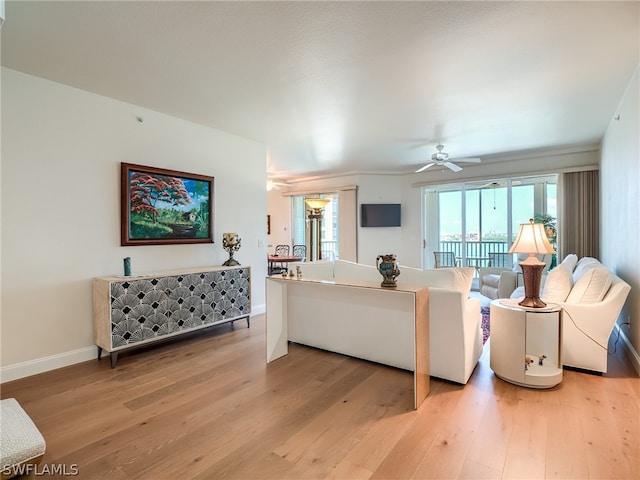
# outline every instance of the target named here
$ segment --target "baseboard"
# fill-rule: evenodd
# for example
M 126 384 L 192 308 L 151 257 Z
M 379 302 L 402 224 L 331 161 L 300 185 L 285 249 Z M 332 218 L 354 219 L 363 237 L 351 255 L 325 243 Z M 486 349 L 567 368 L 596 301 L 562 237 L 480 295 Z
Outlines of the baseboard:
M 633 346 L 628 338 L 617 323 L 614 328 L 617 329 L 617 333 L 620 339 L 622 339 L 625 350 L 626 355 L 632 365 L 640 377 L 640 356 Z
M 97 347 L 95 345 L 74 350 L 6 366 L 0 369 L 0 383 L 4 383 L 26 377 L 87 361 L 97 358 Z M 266 306 L 263 304 L 252 308 L 251 316 L 262 314 L 266 312 Z
M 75 350 L 32 360 L 11 365 L 4 367 L 0 370 L 0 375 L 1 383 L 3 383 L 41 373 L 97 358 L 97 346 L 90 346 Z

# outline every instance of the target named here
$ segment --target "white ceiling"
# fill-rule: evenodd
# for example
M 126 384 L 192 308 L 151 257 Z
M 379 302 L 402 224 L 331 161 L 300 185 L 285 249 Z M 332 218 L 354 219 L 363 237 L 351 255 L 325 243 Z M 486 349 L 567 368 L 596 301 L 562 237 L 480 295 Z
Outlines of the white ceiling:
M 452 157 L 483 157 L 485 163 L 498 154 L 598 144 L 640 60 L 640 3 L 633 2 L 194 2 L 6 1 L 6 21 L 2 27 L 2 65 L 17 70 L 233 133 L 268 145 L 267 167 L 272 177 L 285 178 L 355 172 L 410 172 L 427 162 L 439 142 Z

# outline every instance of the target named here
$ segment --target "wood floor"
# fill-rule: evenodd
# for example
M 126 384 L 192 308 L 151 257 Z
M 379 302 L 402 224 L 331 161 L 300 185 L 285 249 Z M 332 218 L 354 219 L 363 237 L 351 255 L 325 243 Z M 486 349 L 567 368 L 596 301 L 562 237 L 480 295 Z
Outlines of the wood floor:
M 491 373 L 487 348 L 469 383 L 464 387 L 432 378 L 430 394 L 417 412 L 412 409 L 412 373 L 292 344 L 289 355 L 266 366 L 264 316 L 255 316 L 249 330 L 242 324 L 219 326 L 191 338 L 121 356 L 114 370 L 106 358 L 3 384 L 1 398 L 16 397 L 44 435 L 48 447 L 42 464 L 77 466 L 78 478 L 115 479 L 406 479 L 491 478 L 640 479 L 640 380 L 620 353 L 609 357 L 609 374 L 600 376 L 565 370 L 564 381 L 554 389 L 541 391 L 517 387 L 499 380 Z

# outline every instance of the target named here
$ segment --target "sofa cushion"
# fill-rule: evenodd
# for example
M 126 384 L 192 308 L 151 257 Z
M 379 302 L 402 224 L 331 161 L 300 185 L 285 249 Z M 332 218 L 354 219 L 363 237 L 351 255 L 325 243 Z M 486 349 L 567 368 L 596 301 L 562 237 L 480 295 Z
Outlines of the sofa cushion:
M 596 303 L 602 300 L 611 286 L 613 277 L 611 273 L 598 262 L 587 264 L 582 273 L 577 279 L 570 293 L 566 299 L 566 303 L 583 304 Z
M 577 262 L 577 257 L 574 253 L 566 256 L 562 263 L 550 271 L 545 282 L 543 291 L 541 296 L 545 302 L 564 302 L 573 287 L 573 270 Z
M 467 297 L 470 292 L 475 270 L 473 267 L 457 267 L 434 269 L 426 269 L 426 270 L 399 265 L 400 275 L 397 282 L 409 285 L 416 285 L 460 291 Z

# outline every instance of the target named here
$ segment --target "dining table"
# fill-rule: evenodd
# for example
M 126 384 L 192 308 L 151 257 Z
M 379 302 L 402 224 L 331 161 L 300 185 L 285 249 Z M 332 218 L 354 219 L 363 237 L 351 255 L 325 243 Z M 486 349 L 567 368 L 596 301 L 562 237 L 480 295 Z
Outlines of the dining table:
M 277 267 L 275 266 L 277 262 L 278 263 L 287 264 L 291 262 L 300 262 L 305 258 L 301 256 L 291 255 L 268 254 L 268 267 L 269 275 L 273 274 Z M 288 268 L 284 267 L 282 268 L 286 270 Z

